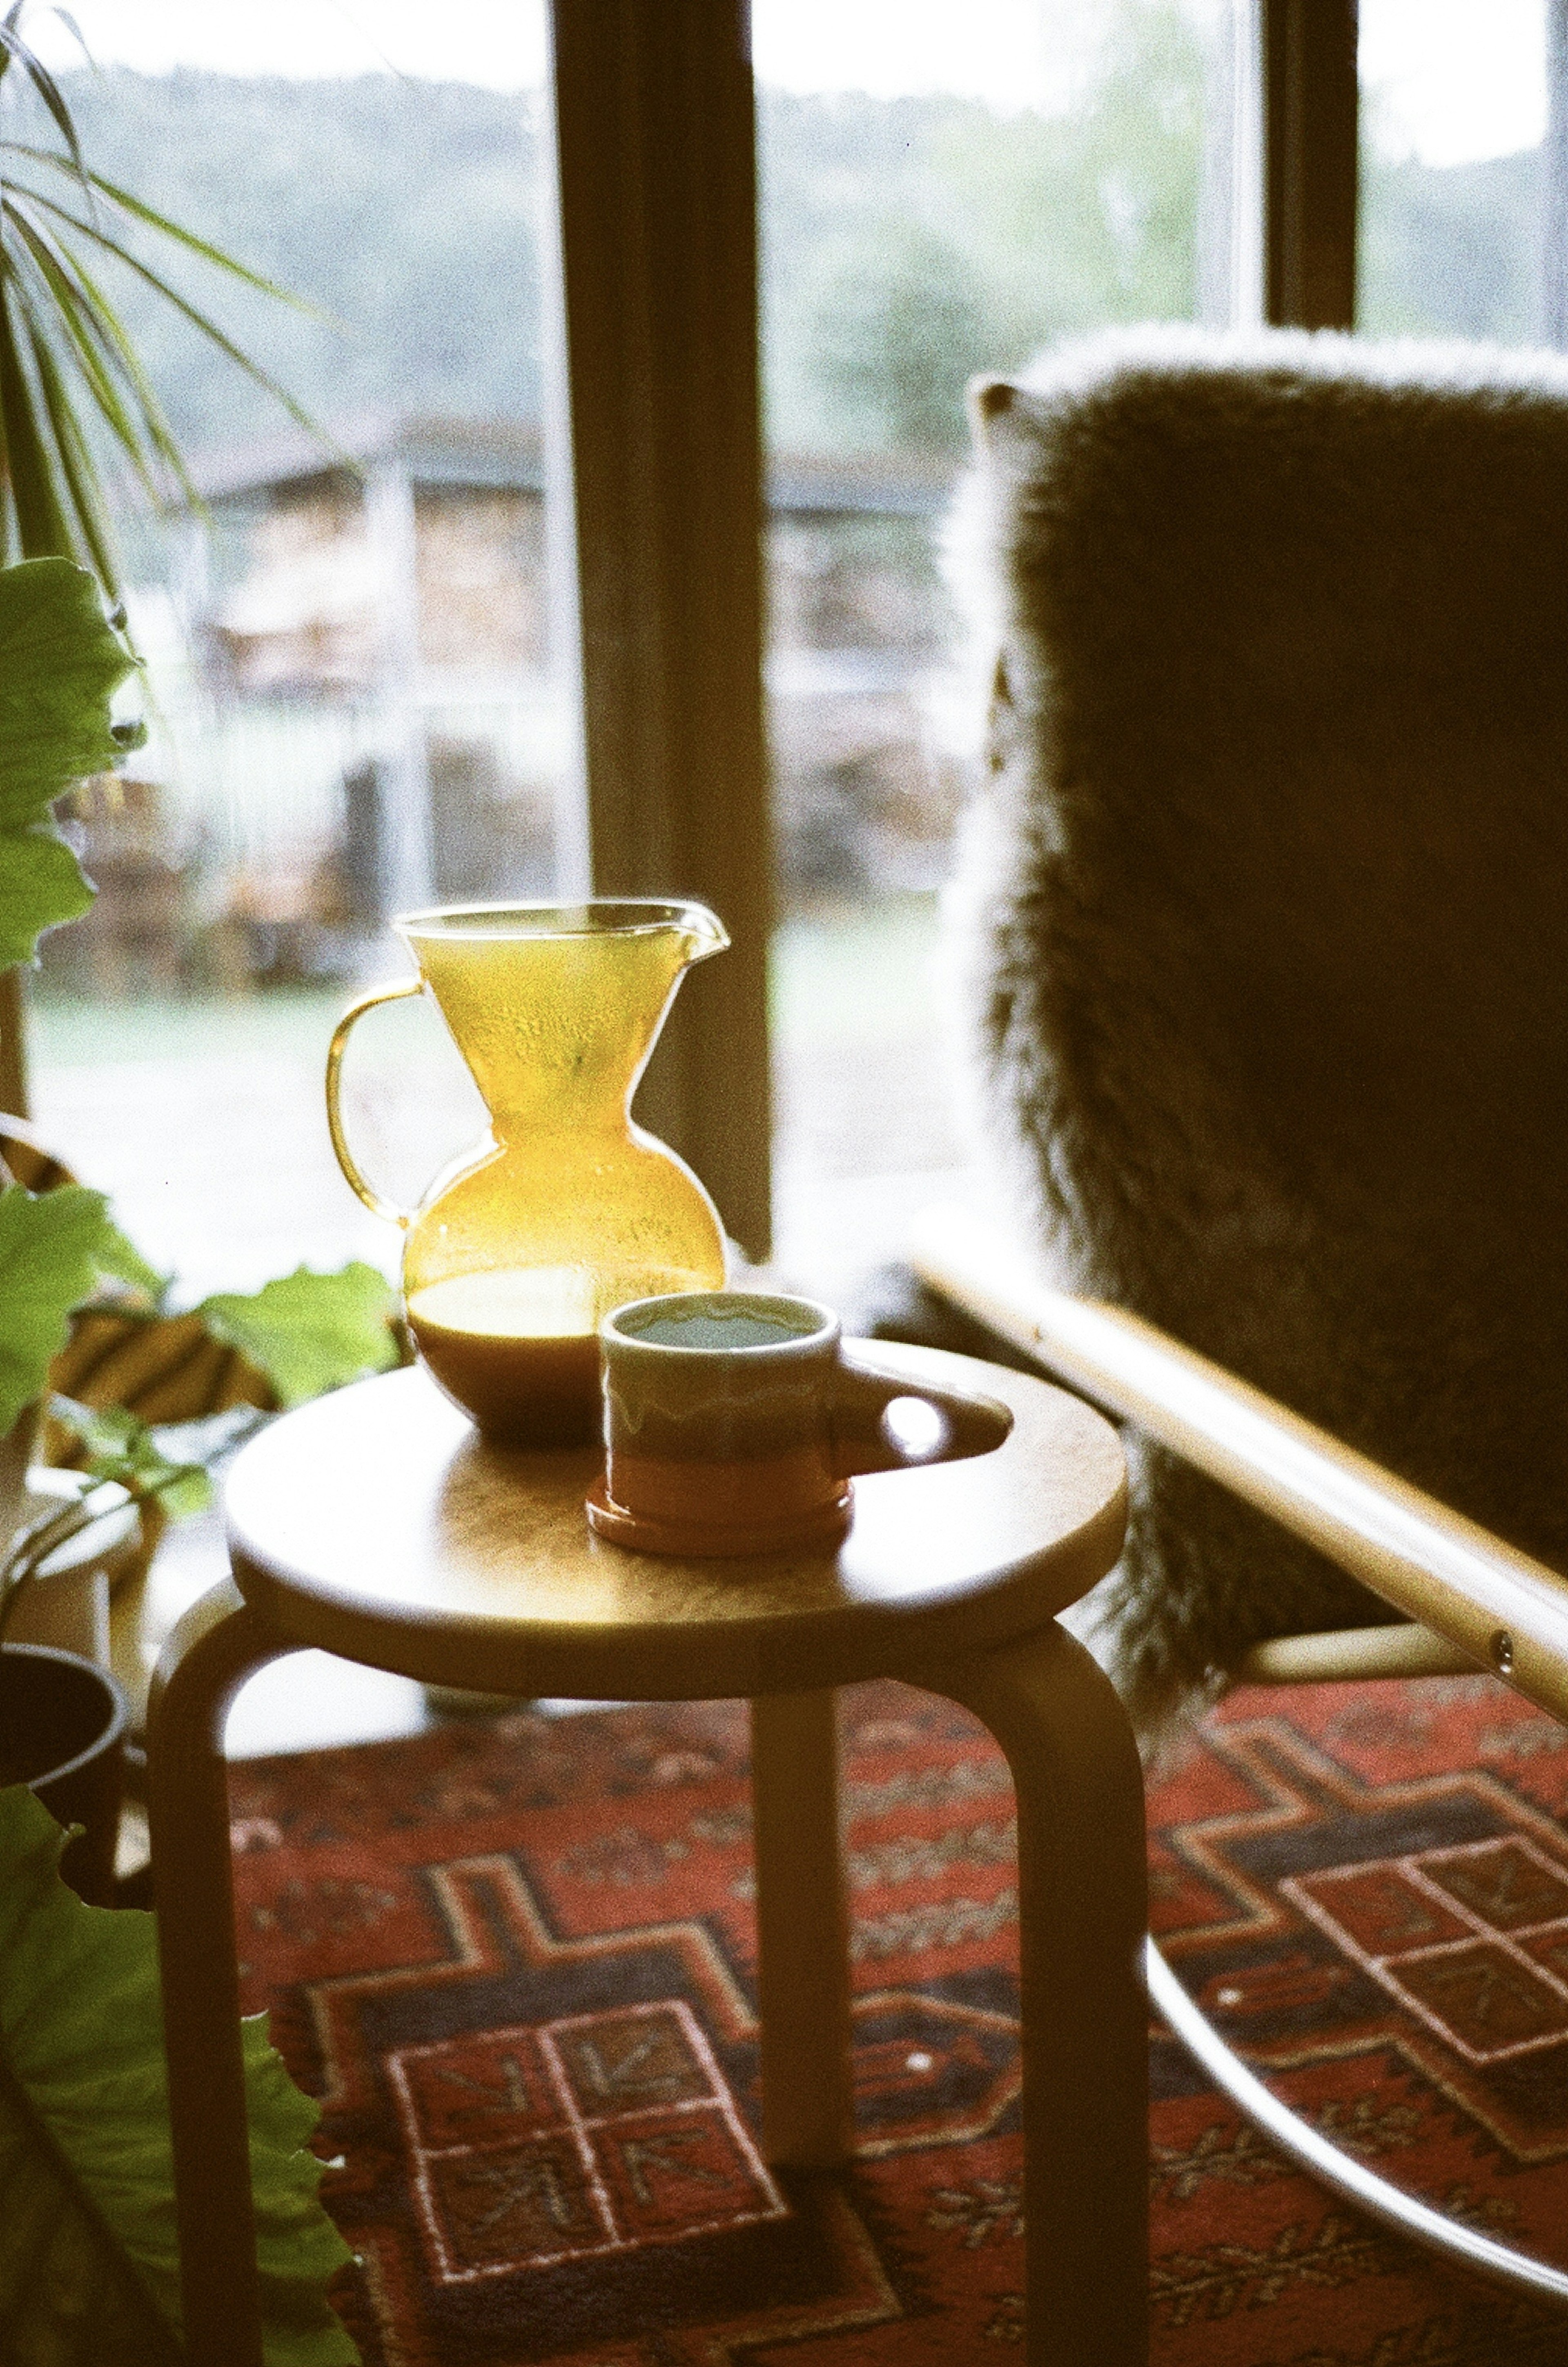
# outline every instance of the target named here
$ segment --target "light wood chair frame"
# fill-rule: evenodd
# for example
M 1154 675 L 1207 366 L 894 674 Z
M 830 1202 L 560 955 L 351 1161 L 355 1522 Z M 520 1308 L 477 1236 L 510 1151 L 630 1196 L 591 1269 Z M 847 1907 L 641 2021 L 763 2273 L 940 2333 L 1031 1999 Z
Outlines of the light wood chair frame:
M 1399 1611 L 1398 1624 L 1277 1639 L 1256 1647 L 1235 1671 L 1235 1682 L 1287 1684 L 1488 1670 L 1559 1721 L 1568 1726 L 1568 1579 L 1515 1549 L 1124 1309 L 1077 1297 L 1045 1282 L 1001 1231 L 961 1209 L 934 1208 L 917 1223 L 909 1260 L 922 1281 L 1111 1413 L 1122 1418 L 1308 1543 Z M 1277 2098 L 1200 2010 L 1151 1940 L 1146 1963 L 1151 2002 L 1224 2094 L 1288 2157 L 1338 2195 L 1386 2226 L 1473 2271 L 1568 2311 L 1568 2274 L 1436 2212 L 1332 2145 Z

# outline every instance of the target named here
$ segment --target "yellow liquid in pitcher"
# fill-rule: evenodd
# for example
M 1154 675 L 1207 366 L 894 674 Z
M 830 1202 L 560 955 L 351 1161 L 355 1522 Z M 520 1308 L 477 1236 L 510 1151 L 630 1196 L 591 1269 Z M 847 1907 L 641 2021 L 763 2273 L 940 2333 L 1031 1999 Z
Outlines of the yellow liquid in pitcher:
M 435 1380 L 495 1441 L 544 1447 L 592 1443 L 602 1432 L 598 1324 L 613 1308 L 649 1295 L 719 1286 L 724 1277 L 724 1240 L 715 1208 L 690 1171 L 629 1120 L 628 1100 L 684 967 L 725 943 L 721 928 L 702 908 L 671 904 L 616 904 L 480 909 L 412 918 L 400 924 L 490 1110 L 492 1141 L 438 1179 L 410 1229 L 402 1274 L 411 1334 Z

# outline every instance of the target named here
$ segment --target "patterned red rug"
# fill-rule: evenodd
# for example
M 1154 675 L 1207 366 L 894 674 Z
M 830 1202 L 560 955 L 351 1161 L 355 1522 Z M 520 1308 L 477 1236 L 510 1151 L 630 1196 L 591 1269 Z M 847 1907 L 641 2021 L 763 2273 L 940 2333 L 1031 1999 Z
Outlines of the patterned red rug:
M 861 2155 L 843 2183 L 774 2180 L 758 2157 L 745 1715 L 731 1704 L 451 1725 L 411 1742 L 242 1765 L 232 1782 L 243 1954 L 251 2004 L 266 2004 L 295 2076 L 323 2098 L 327 2203 L 359 2256 L 339 2305 L 373 2367 L 953 2367 L 1022 2337 L 1011 1791 L 989 1739 L 951 1704 L 883 1685 L 845 1694 Z M 1182 1976 L 1296 2105 L 1362 2157 L 1472 2223 L 1568 2260 L 1568 1733 L 1483 1678 L 1234 1694 L 1151 1795 L 1155 1920 Z M 1568 2367 L 1568 2323 L 1472 2283 L 1384 2236 L 1283 2165 L 1157 2030 L 1153 2037 L 1154 2358 L 1172 2367 Z

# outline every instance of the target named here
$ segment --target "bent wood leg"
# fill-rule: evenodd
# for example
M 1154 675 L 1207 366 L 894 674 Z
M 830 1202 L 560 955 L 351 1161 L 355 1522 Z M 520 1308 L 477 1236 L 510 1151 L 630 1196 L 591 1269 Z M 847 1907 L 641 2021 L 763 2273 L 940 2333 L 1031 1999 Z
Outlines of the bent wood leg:
M 839 1818 L 839 1750 L 835 1693 L 825 1691 L 756 1698 L 751 1704 L 764 2152 L 776 2166 L 830 2169 L 848 2158 L 852 2134 L 848 1917 Z
M 910 1682 L 960 1703 L 980 1717 L 1004 1750 L 1013 1775 L 1018 1805 L 1024 2130 L 1028 2367 L 1138 2367 L 1148 2356 L 1148 2195 L 1147 2001 L 1140 1972 L 1146 1929 L 1145 1833 L 1141 1769 L 1128 1720 L 1108 1680 L 1077 1641 L 1054 1623 L 1020 1641 L 939 1669 L 905 1670 Z
M 174 1629 L 152 1682 L 148 1726 L 149 1817 L 159 1940 L 181 2273 L 184 2356 L 189 2367 L 263 2367 L 260 2308 L 243 2067 L 223 1727 L 228 1703 L 251 1672 L 292 1647 L 276 1637 L 227 1579 L 200 1600 Z

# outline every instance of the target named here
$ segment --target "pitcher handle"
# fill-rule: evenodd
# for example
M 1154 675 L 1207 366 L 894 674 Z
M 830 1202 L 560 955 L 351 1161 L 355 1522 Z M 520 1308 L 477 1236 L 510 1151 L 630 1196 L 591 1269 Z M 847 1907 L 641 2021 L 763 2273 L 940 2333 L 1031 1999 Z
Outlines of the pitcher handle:
M 404 1210 L 378 1192 L 363 1174 L 350 1150 L 344 1127 L 340 1105 L 341 1069 L 349 1034 L 359 1019 L 378 1005 L 421 993 L 423 980 L 415 975 L 367 991 L 349 1005 L 334 1031 L 328 1052 L 325 1082 L 327 1117 L 333 1147 L 344 1175 L 360 1200 L 375 1214 L 405 1229 L 412 1223 L 412 1212 Z

